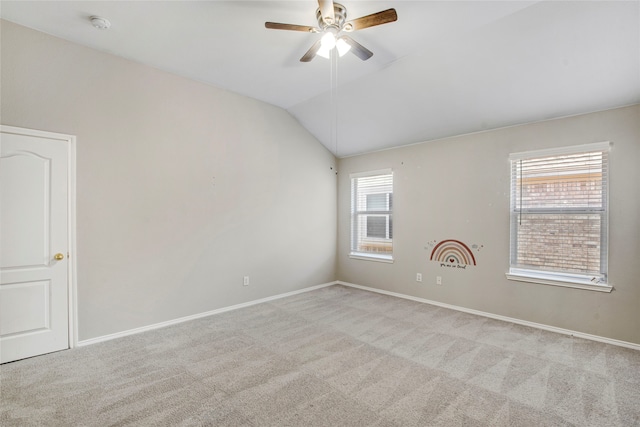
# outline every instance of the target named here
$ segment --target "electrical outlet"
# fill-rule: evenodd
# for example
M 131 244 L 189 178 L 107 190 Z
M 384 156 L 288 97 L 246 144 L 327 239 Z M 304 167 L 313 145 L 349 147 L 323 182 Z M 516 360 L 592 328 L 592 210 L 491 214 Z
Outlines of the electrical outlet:
M 437 276 L 436 279 L 436 284 L 438 285 L 442 285 L 442 278 L 441 276 Z
M 417 273 L 416 276 L 416 281 L 418 282 L 422 282 L 422 275 L 421 273 Z
M 243 286 L 248 286 L 249 284 L 249 276 L 244 276 L 243 279 Z

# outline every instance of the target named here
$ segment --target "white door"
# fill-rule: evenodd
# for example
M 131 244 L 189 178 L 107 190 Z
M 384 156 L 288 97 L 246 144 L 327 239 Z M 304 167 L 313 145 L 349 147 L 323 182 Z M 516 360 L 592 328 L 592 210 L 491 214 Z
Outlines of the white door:
M 49 133 L 6 127 L 1 127 L 0 140 L 0 363 L 7 362 L 69 348 L 69 175 L 70 140 Z

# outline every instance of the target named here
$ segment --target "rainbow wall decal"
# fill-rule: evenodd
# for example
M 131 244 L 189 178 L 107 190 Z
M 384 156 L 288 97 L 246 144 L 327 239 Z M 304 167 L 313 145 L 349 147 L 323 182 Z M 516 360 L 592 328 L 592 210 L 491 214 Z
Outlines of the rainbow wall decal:
M 476 260 L 471 250 L 464 243 L 457 240 L 443 240 L 436 245 L 432 250 L 430 260 L 437 261 L 442 263 L 466 265 L 476 265 Z

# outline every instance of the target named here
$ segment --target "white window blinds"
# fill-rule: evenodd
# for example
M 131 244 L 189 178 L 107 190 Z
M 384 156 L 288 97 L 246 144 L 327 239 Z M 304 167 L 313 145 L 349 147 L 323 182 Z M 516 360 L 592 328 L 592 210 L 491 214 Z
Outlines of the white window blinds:
M 393 204 L 393 173 L 389 170 L 351 175 L 351 255 L 371 257 L 385 259 L 391 259 L 393 250 L 393 218 L 392 214 Z
M 511 272 L 525 270 L 543 272 L 553 279 L 594 284 L 607 283 L 608 167 L 608 143 L 516 154 L 511 155 Z

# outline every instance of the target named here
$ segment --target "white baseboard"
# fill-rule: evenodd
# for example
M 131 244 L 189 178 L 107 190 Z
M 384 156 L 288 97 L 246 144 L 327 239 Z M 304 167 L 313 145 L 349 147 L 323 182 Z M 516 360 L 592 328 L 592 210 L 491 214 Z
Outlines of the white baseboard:
M 221 308 L 193 315 L 183 317 L 142 327 L 137 328 L 89 339 L 78 341 L 76 345 L 80 347 L 94 344 L 131 335 L 153 330 L 185 322 L 246 307 L 271 301 L 303 293 L 338 284 L 338 282 L 329 282 L 322 284 L 313 286 L 298 290 L 272 296 L 235 305 Z
M 180 323 L 230 311 L 303 293 L 335 285 L 340 285 L 414 301 L 490 318 L 558 333 L 636 350 L 640 350 L 640 344 L 633 343 L 552 326 L 509 317 L 449 304 L 408 295 L 350 283 L 341 281 L 334 281 L 298 290 L 222 308 L 150 325 L 77 342 L 77 347 L 95 344 L 135 334 L 153 330 Z
M 439 302 L 403 294 L 355 284 L 341 281 L 337 281 L 336 284 L 382 294 L 437 306 L 467 313 L 522 325 L 571 336 L 637 350 L 640 350 L 640 344 L 633 343 L 614 339 L 585 333 L 533 322 L 490 313 L 449 304 Z

